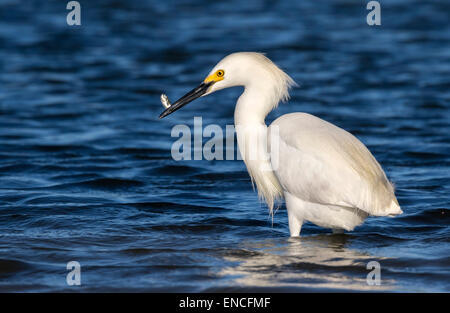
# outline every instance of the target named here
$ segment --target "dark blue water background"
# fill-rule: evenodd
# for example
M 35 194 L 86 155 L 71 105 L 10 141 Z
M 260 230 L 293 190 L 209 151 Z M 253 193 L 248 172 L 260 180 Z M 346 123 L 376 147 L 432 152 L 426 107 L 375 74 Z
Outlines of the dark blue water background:
M 382 1 L 382 26 L 370 28 L 366 23 L 366 1 L 113 1 L 82 1 L 82 26 L 70 27 L 66 25 L 66 1 L 0 1 L 0 291 L 233 291 L 256 290 L 281 291 L 341 290 L 450 291 L 449 183 L 450 119 L 450 3 L 446 1 Z M 200 99 L 164 120 L 157 120 L 162 108 L 158 96 L 165 91 L 173 100 L 198 84 L 221 57 L 236 51 L 264 51 L 302 86 L 292 91 L 292 99 L 269 115 L 268 122 L 285 113 L 297 111 L 312 113 L 355 134 L 369 147 L 394 183 L 404 214 L 396 219 L 372 218 L 353 232 L 338 236 L 306 223 L 301 239 L 289 239 L 286 210 L 281 206 L 272 222 L 265 207 L 259 203 L 242 161 L 174 161 L 170 154 L 172 126 L 179 124 L 193 125 L 193 116 L 203 116 L 203 124 L 233 125 L 234 103 L 241 89 L 228 90 Z M 66 263 L 75 260 L 82 265 L 82 286 L 72 288 L 66 284 Z M 366 264 L 373 259 L 381 264 L 382 286 L 368 286 Z

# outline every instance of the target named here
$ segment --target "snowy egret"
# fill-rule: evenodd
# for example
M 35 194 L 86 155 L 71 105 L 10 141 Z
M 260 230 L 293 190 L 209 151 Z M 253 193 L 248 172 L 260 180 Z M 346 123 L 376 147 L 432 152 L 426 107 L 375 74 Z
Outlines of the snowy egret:
M 360 224 L 369 216 L 394 216 L 402 213 L 394 192 L 393 186 L 387 178 L 382 168 L 367 148 L 358 139 L 348 132 L 328 122 L 306 113 L 290 113 L 277 118 L 268 128 L 265 123 L 265 118 L 281 101 L 286 102 L 289 97 L 289 88 L 296 84 L 292 79 L 263 54 L 251 52 L 241 52 L 228 55 L 218 63 L 200 85 L 172 104 L 163 95 L 162 102 L 166 109 L 159 117 L 163 118 L 197 98 L 228 87 L 241 86 L 245 88 L 236 104 L 234 116 L 239 148 L 252 181 L 256 186 L 260 197 L 264 199 L 273 215 L 274 201 L 284 198 L 287 208 L 290 236 L 299 236 L 303 222 L 309 221 L 319 226 L 331 229 L 335 232 L 350 231 Z M 257 151 L 256 155 L 250 156 L 248 150 Z

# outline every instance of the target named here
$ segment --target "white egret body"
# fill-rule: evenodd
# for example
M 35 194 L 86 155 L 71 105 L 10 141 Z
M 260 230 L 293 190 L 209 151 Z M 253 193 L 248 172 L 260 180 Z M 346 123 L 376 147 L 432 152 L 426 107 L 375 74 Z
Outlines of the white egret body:
M 227 87 L 244 86 L 245 90 L 237 101 L 234 115 L 239 149 L 254 184 L 272 212 L 275 200 L 284 198 L 287 209 L 291 236 L 299 236 L 302 224 L 307 221 L 335 231 L 352 230 L 369 216 L 393 216 L 402 213 L 394 193 L 394 189 L 379 164 L 366 147 L 355 137 L 339 127 L 306 113 L 293 113 L 284 115 L 275 120 L 268 128 L 265 123 L 265 117 L 282 101 L 286 101 L 289 97 L 288 89 L 295 84 L 292 79 L 261 53 L 242 52 L 228 55 L 216 65 L 202 84 L 165 110 L 160 117 L 166 116 L 194 99 Z

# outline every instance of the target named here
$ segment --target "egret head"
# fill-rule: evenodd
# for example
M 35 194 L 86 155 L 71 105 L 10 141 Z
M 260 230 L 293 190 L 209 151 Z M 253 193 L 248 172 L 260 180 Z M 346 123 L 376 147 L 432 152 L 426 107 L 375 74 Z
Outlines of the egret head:
M 246 87 L 253 86 L 262 92 L 266 92 L 271 101 L 276 105 L 280 100 L 284 101 L 288 99 L 289 95 L 288 91 L 291 86 L 295 85 L 294 81 L 271 61 L 261 53 L 249 52 L 240 52 L 231 54 L 222 59 L 210 72 L 201 84 L 197 87 L 189 92 L 174 103 L 161 114 L 160 118 L 167 116 L 195 99 L 225 88 L 238 86 L 242 86 Z

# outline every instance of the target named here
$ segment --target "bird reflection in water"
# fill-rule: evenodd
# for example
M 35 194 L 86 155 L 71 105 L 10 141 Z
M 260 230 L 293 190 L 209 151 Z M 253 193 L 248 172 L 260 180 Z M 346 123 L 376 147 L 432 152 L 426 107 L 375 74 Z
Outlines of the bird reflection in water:
M 236 262 L 236 265 L 225 268 L 220 272 L 221 276 L 228 277 L 232 280 L 231 284 L 249 288 L 253 287 L 258 288 L 285 287 L 309 290 L 313 287 L 317 290 L 360 290 L 381 291 L 390 290 L 395 287 L 395 280 L 381 276 L 381 285 L 368 285 L 367 276 L 371 270 L 366 268 L 368 262 L 375 260 L 381 264 L 381 275 L 383 275 L 382 266 L 384 257 L 379 257 L 360 251 L 348 248 L 348 242 L 351 236 L 345 235 L 337 235 L 321 234 L 313 236 L 306 236 L 302 238 L 275 239 L 247 242 L 243 243 L 240 249 L 225 253 L 224 259 L 229 262 Z

